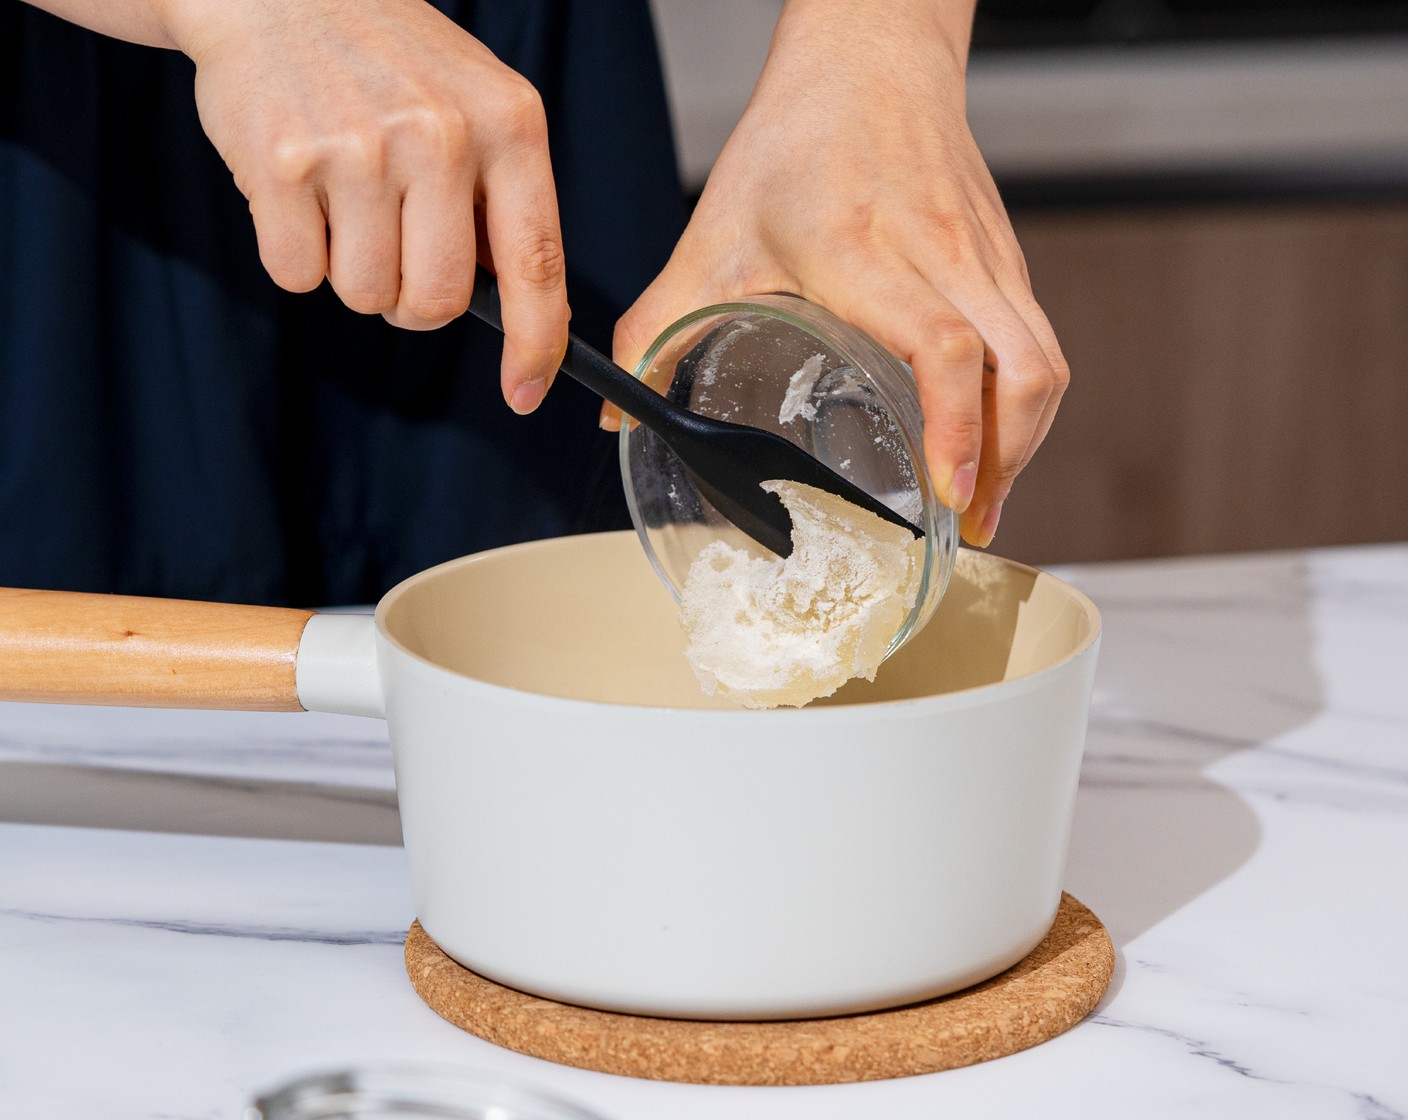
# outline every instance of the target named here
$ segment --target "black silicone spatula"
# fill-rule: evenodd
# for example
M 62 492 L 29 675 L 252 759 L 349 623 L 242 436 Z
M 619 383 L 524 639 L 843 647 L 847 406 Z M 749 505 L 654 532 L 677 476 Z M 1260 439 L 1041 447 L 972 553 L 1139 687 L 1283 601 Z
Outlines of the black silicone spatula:
M 803 483 L 832 493 L 920 537 L 923 531 L 879 501 L 781 436 L 750 426 L 707 418 L 672 403 L 571 333 L 562 370 L 657 434 L 689 469 L 700 492 L 726 518 L 768 550 L 786 558 L 792 551 L 790 517 L 778 497 L 760 488 L 763 482 L 779 479 Z M 470 308 L 476 316 L 503 331 L 496 279 L 483 268 L 478 268 Z

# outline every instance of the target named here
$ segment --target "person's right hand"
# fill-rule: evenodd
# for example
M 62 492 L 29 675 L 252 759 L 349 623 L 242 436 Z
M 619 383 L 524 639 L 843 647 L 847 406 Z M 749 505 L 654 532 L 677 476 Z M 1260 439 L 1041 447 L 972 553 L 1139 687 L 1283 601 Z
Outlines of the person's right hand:
M 263 264 L 277 284 L 292 291 L 311 291 L 326 277 L 347 306 L 411 329 L 435 329 L 468 308 L 477 258 L 498 272 L 505 337 L 501 384 L 506 401 L 520 414 L 538 407 L 565 352 L 568 318 L 561 237 L 543 106 L 534 87 L 424 0 L 173 0 L 167 34 L 196 64 L 196 97 L 202 123 L 250 204 Z

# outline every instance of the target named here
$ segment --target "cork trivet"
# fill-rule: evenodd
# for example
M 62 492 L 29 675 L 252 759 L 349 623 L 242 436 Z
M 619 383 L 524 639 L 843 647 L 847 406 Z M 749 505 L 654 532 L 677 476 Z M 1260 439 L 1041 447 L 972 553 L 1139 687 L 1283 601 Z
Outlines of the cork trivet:
M 405 942 L 406 968 L 416 991 L 435 1012 L 462 1029 L 503 1047 L 559 1063 L 609 1073 L 660 1080 L 729 1085 L 817 1085 L 894 1078 L 960 1067 L 1011 1054 L 1052 1038 L 1075 1025 L 1092 1010 L 1108 986 L 1115 962 L 1108 933 L 1095 915 L 1071 896 L 1063 894 L 1056 919 L 1046 938 L 1024 959 L 994 979 L 957 993 L 897 1009 L 823 1019 L 762 1022 L 683 1021 L 597 1011 L 550 1001 L 498 985 L 452 961 L 415 922 Z

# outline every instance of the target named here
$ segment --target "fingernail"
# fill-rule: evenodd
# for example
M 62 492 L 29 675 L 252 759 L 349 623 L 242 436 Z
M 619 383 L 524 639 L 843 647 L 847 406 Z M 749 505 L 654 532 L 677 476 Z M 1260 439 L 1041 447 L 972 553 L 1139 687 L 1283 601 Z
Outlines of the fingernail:
M 619 416 L 613 413 L 603 413 L 599 418 L 599 424 L 600 428 L 608 432 L 619 432 L 621 425 L 621 420 Z
M 984 519 L 980 532 L 980 547 L 986 548 L 990 545 L 995 535 L 1001 515 L 1003 503 L 999 502 L 990 509 Z
M 950 481 L 948 506 L 951 510 L 960 514 L 966 510 L 971 503 L 975 489 L 978 471 L 977 463 L 970 462 L 962 465 L 955 470 Z
M 509 406 L 519 415 L 525 415 L 535 410 L 541 403 L 547 392 L 547 382 L 543 379 L 535 379 L 520 384 L 514 392 Z

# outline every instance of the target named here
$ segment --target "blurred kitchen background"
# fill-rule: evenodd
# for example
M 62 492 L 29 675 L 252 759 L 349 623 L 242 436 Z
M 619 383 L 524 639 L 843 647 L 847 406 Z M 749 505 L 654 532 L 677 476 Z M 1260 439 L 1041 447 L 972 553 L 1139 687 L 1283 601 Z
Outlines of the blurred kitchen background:
M 1329 0 L 980 0 L 969 82 L 970 121 L 1008 206 L 1035 285 L 1072 368 L 1074 378 L 1054 428 L 1007 503 L 994 550 L 1034 564 L 1408 539 L 1408 3 Z M 697 195 L 761 68 L 781 0 L 653 0 L 667 68 L 682 176 Z

